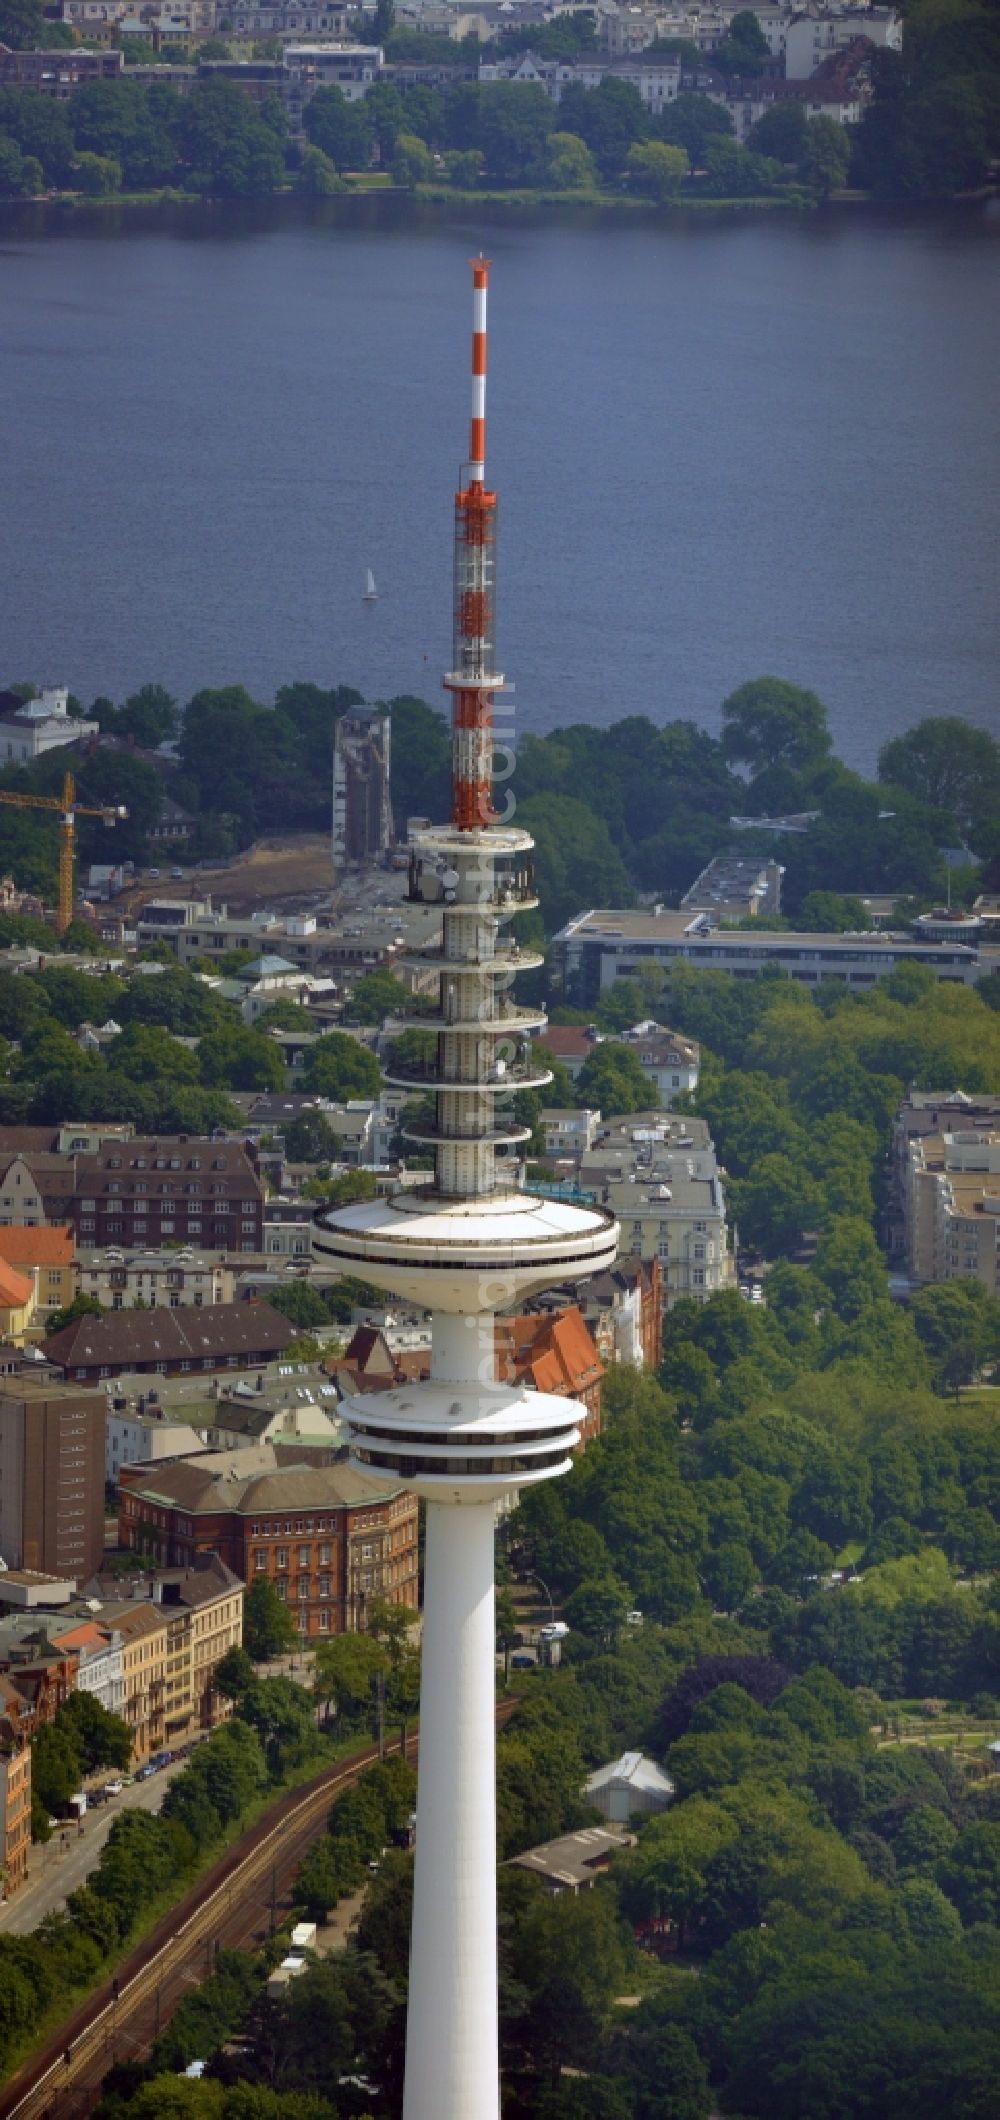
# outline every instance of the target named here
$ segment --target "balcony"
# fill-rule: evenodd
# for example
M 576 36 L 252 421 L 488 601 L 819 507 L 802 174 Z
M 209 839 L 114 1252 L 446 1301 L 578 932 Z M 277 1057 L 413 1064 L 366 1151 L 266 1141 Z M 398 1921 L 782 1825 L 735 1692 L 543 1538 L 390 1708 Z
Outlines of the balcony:
M 389 1064 L 384 1068 L 384 1079 L 389 1086 L 413 1090 L 415 1094 L 442 1093 L 497 1096 L 525 1089 L 542 1088 L 552 1080 L 551 1072 L 532 1059 L 507 1063 L 499 1062 L 486 1071 L 483 1079 L 455 1080 L 442 1075 L 437 1058 L 405 1067 Z

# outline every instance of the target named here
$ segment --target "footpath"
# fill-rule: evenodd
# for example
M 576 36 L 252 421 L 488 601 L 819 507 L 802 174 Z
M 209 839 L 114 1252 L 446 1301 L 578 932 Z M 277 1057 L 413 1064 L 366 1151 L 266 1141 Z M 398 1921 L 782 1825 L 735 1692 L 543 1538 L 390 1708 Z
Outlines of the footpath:
M 47 1913 L 62 1907 L 68 1895 L 82 1885 L 96 1864 L 116 1817 L 129 1808 L 158 1813 L 171 1780 L 188 1763 L 183 1758 L 158 1771 L 154 1777 L 125 1787 L 121 1794 L 86 1812 L 82 1833 L 74 1821 L 54 1831 L 49 1842 L 31 1845 L 27 1882 L 0 1906 L 0 1934 L 25 1934 L 35 1929 Z

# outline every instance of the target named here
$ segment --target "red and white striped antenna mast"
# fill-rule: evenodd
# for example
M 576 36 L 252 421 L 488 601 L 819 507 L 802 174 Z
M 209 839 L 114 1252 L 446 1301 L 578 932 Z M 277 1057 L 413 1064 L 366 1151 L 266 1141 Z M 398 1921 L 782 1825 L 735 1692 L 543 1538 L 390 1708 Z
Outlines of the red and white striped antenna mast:
M 455 500 L 454 621 L 454 662 L 443 684 L 453 697 L 452 823 L 461 830 L 476 830 L 493 822 L 492 797 L 493 697 L 504 681 L 494 668 L 497 496 L 485 486 L 485 382 L 487 366 L 487 308 L 490 262 L 481 256 L 472 261 L 473 289 L 472 386 L 469 456 Z

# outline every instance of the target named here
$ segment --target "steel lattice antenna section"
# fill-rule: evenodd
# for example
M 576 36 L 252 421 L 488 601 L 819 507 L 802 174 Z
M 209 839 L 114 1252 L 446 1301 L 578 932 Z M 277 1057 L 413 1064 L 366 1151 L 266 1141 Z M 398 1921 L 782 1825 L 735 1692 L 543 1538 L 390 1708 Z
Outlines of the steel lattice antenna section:
M 519 1153 L 530 1131 L 515 1119 L 513 1093 L 546 1085 L 552 1076 L 530 1041 L 545 1024 L 544 1011 L 505 998 L 518 971 L 541 965 L 541 954 L 520 947 L 504 933 L 515 914 L 535 904 L 529 833 L 495 822 L 491 794 L 494 696 L 504 681 L 494 667 L 496 496 L 485 487 L 486 260 L 473 262 L 473 395 L 470 455 L 455 502 L 455 665 L 443 680 L 453 699 L 453 806 L 451 823 L 418 833 L 411 856 L 410 895 L 440 917 L 440 937 L 401 961 L 438 979 L 438 1011 L 397 1019 L 437 1035 L 433 1059 L 390 1063 L 386 1080 L 433 1103 L 433 1114 L 405 1124 L 406 1137 L 434 1150 L 434 1186 L 401 1188 L 387 1198 L 318 1212 L 312 1243 L 320 1263 L 356 1275 L 432 1312 L 431 1375 L 423 1382 L 343 1402 L 352 1468 L 389 1507 L 394 1491 L 416 1491 L 426 1505 L 419 1784 L 403 2120 L 499 2120 L 496 1893 L 494 1530 L 497 1509 L 511 1507 L 522 1489 L 567 1472 L 579 1437 L 571 1402 L 496 1378 L 495 1316 L 541 1289 L 605 1269 L 617 1255 L 617 1224 L 604 1210 L 533 1198 L 521 1188 Z

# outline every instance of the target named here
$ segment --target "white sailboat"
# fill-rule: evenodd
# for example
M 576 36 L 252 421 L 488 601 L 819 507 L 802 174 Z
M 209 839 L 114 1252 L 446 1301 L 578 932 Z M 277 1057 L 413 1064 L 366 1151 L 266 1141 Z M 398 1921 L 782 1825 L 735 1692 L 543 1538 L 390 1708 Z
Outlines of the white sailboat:
M 366 571 L 366 584 L 362 600 L 372 602 L 377 601 L 377 592 L 374 573 L 370 567 Z

